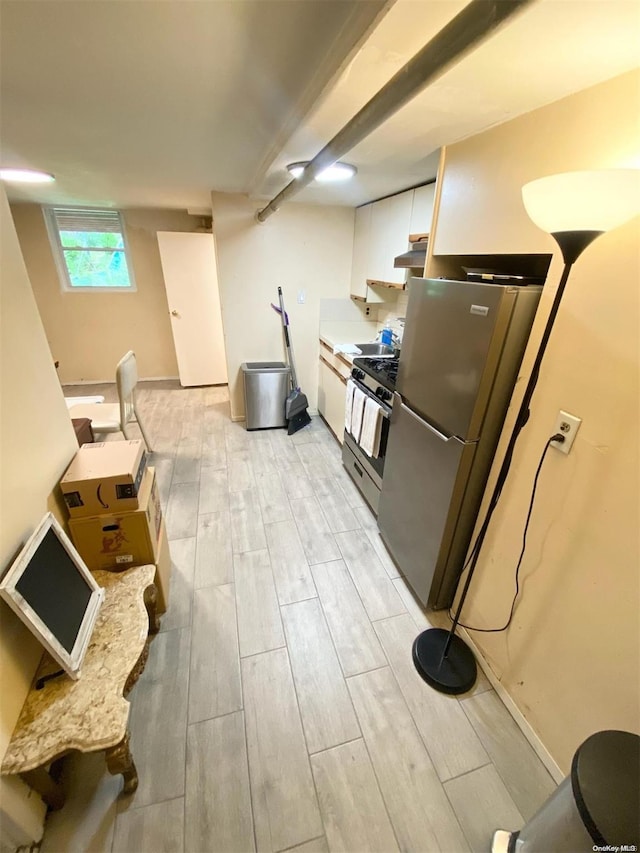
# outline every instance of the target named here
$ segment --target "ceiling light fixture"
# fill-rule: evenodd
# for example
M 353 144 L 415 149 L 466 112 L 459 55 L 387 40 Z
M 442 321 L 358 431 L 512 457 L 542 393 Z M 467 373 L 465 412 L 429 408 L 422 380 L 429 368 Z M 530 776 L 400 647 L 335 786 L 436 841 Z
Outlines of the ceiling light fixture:
M 54 181 L 55 177 L 51 174 L 36 170 L 16 168 L 0 168 L 0 179 L 9 182 L 32 183 L 49 183 Z
M 357 169 L 355 166 L 345 163 L 337 161 L 316 176 L 317 182 L 339 182 L 348 180 L 355 176 Z M 295 179 L 299 178 L 310 161 L 301 161 L 287 165 L 287 169 Z

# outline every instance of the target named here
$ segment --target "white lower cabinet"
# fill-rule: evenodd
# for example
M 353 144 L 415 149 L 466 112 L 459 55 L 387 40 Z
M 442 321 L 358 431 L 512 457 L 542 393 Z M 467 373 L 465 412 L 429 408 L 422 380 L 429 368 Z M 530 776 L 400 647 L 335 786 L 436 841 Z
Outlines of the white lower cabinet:
M 343 440 L 345 409 L 346 377 L 339 375 L 335 368 L 330 367 L 321 357 L 319 365 L 318 410 L 342 445 Z

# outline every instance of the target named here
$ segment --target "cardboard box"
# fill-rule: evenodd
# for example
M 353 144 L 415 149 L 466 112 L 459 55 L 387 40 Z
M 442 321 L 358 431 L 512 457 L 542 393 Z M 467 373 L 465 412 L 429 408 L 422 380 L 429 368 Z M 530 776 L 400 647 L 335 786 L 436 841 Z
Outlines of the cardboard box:
M 135 510 L 139 508 L 138 494 L 146 468 L 147 458 L 144 443 L 140 440 L 104 442 L 82 445 L 59 483 L 71 518 L 90 517 L 101 514 Z
M 123 570 L 133 566 L 157 563 L 162 514 L 154 468 L 150 466 L 145 473 L 138 495 L 139 509 L 134 511 L 100 515 L 88 518 L 70 519 L 69 524 L 74 544 L 85 562 L 91 570 Z
M 170 579 L 172 567 L 172 563 L 169 544 L 166 531 L 166 526 L 163 520 L 161 526 L 156 567 L 155 583 L 158 591 L 157 606 L 159 614 L 166 612 L 168 606 L 170 587 Z

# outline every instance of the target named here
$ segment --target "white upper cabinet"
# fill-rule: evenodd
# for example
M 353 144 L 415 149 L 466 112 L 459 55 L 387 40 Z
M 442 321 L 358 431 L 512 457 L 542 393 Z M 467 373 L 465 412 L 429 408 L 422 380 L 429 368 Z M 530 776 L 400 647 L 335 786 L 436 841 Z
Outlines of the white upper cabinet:
M 367 281 L 379 282 L 394 285 L 402 286 L 406 279 L 406 269 L 394 267 L 394 258 L 409 249 L 409 234 L 428 233 L 431 229 L 435 184 L 408 191 L 356 209 L 351 284 L 351 295 L 370 302 L 381 301 L 367 286 Z
M 372 245 L 369 256 L 370 260 L 367 278 L 370 280 L 390 283 L 403 284 L 405 280 L 405 270 L 394 268 L 394 258 L 407 250 L 413 200 L 413 190 L 381 200 L 372 205 L 371 232 Z
M 365 299 L 367 295 L 367 286 L 366 282 L 367 276 L 370 235 L 372 205 L 366 205 L 357 209 L 355 213 L 354 241 L 353 248 L 351 282 L 351 295 Z
M 385 269 L 388 264 L 386 254 L 386 237 L 389 224 L 389 206 L 385 203 L 389 200 L 385 199 L 371 205 L 371 224 L 367 254 L 366 279 L 384 280 Z
M 434 183 L 418 188 L 413 191 L 413 204 L 410 223 L 410 235 L 430 233 L 433 212 L 435 189 L 435 181 Z

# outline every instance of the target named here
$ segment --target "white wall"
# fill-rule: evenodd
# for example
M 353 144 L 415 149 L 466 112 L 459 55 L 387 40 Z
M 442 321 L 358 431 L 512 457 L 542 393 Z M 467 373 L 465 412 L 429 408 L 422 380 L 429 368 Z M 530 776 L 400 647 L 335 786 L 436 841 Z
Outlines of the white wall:
M 510 630 L 499 634 L 471 634 L 512 699 L 566 774 L 574 751 L 589 734 L 608 727 L 640 731 L 640 552 L 637 521 L 640 515 L 639 410 L 640 225 L 639 219 L 597 239 L 574 266 L 555 324 L 532 403 L 532 417 L 520 436 L 510 474 L 485 543 L 462 620 L 479 628 L 501 625 L 510 609 L 522 532 L 537 463 L 561 407 L 584 420 L 569 456 L 550 451 L 542 472 L 521 573 L 521 595 Z M 638 99 L 640 72 L 632 72 L 540 109 L 447 148 L 434 253 L 555 252 L 521 373 L 527 377 L 561 272 L 561 258 L 554 239 L 537 229 L 526 215 L 521 198 L 521 185 L 540 176 L 571 170 L 638 165 Z M 506 446 L 525 379 L 517 386 L 500 447 Z M 492 478 L 502 458 L 499 450 Z
M 242 195 L 213 192 L 212 199 L 220 291 L 228 368 L 232 418 L 241 419 L 245 414 L 240 366 L 244 361 L 284 360 L 283 340 L 278 317 L 269 305 L 277 302 L 277 286 L 282 287 L 291 324 L 299 386 L 308 397 L 311 410 L 317 408 L 319 308 L 320 298 L 348 298 L 353 242 L 354 212 L 352 208 L 305 205 L 292 202 L 286 204 L 262 225 L 255 222 L 255 214 L 260 205 Z M 305 290 L 306 304 L 296 302 L 298 290 Z
M 1 375 L 0 450 L 0 573 L 4 573 L 47 509 L 55 512 L 62 521 L 66 515 L 53 490 L 78 447 L 25 267 L 4 190 L 0 188 L 1 267 L 0 284 L 0 353 Z M 0 603 L 0 755 L 4 754 L 43 649 L 30 633 L 4 603 Z M 40 839 L 44 814 L 43 802 L 18 779 L 3 777 L 0 781 L 2 812 L 2 834 L 15 827 L 32 839 Z
M 31 283 L 54 359 L 59 361 L 59 375 L 62 383 L 114 381 L 116 364 L 129 348 L 136 352 L 140 378 L 178 377 L 178 372 L 157 238 L 157 231 L 189 232 L 198 230 L 202 219 L 178 210 L 132 209 L 123 212 L 131 259 L 137 286 L 136 292 L 110 293 L 62 292 L 41 208 L 34 204 L 14 204 L 11 208 Z

